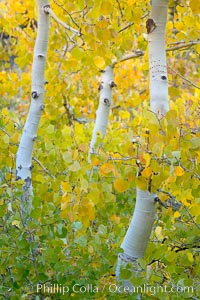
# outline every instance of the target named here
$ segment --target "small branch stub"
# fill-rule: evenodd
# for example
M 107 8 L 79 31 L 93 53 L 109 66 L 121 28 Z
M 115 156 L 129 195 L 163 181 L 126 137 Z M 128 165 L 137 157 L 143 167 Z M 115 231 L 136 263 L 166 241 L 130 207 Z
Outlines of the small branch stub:
M 111 81 L 110 84 L 111 89 L 112 88 L 117 86 L 114 81 Z
M 103 85 L 101 83 L 98 88 L 99 93 L 103 88 Z
M 50 6 L 49 4 L 48 4 L 44 6 L 43 9 L 45 14 L 49 14 Z
M 107 104 L 105 105 L 110 106 L 110 102 L 109 99 L 105 98 L 104 100 L 104 104 Z
M 35 91 L 33 91 L 32 94 L 31 94 L 33 99 L 35 99 L 39 98 L 39 94 Z
M 45 107 L 46 106 L 42 104 L 40 107 L 40 110 L 43 111 Z
M 31 185 L 31 178 L 28 176 L 25 180 L 25 185 L 23 187 L 24 191 L 28 191 L 30 189 Z
M 154 200 L 155 203 L 157 203 L 165 208 L 168 208 L 168 205 L 165 203 L 161 201 L 159 197 L 155 197 Z
M 153 19 L 149 18 L 146 23 L 146 27 L 147 31 L 148 34 L 152 33 L 156 28 L 157 27 Z

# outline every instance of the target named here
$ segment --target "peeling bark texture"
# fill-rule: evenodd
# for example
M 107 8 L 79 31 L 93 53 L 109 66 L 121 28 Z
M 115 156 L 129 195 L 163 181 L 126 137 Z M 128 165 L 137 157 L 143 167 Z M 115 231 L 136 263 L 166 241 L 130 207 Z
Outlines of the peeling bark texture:
M 168 0 L 152 0 L 152 6 L 151 15 L 146 24 L 148 35 L 149 62 L 150 74 L 150 106 L 152 111 L 162 117 L 169 110 L 168 97 L 168 87 L 166 63 L 165 42 L 165 30 L 167 18 Z M 128 262 L 132 264 L 132 272 L 135 273 L 135 276 L 139 276 L 137 262 L 137 258 L 140 258 L 144 256 L 152 229 L 155 216 L 155 200 L 156 194 L 146 191 L 142 191 L 136 187 L 136 203 L 134 213 L 127 232 L 121 246 L 124 251 L 124 254 L 119 254 L 116 272 L 117 280 L 120 280 L 120 267 L 126 267 Z M 124 286 L 129 287 L 132 285 L 128 279 L 122 282 Z
M 16 178 L 21 179 L 25 181 L 25 187 L 24 185 L 23 196 L 26 190 L 26 197 L 24 197 L 26 202 L 30 200 L 28 195 L 32 194 L 31 174 L 32 168 L 32 164 L 33 148 L 36 137 L 41 114 L 44 108 L 44 83 L 45 85 L 44 73 L 46 62 L 46 57 L 48 44 L 49 30 L 49 14 L 45 11 L 45 7 L 49 5 L 48 0 L 37 0 L 38 12 L 38 29 L 37 36 L 34 49 L 34 55 L 32 69 L 32 82 L 31 103 L 29 112 L 24 128 L 18 149 L 16 157 Z
M 103 139 L 104 135 L 105 136 L 108 123 L 108 120 L 111 104 L 112 88 L 116 86 L 113 80 L 113 67 L 109 66 L 102 73 L 102 80 L 98 89 L 100 93 L 99 105 L 97 110 L 96 113 L 96 118 L 95 125 L 93 130 L 92 139 L 90 144 L 89 157 L 89 162 L 90 160 L 90 155 L 93 154 L 98 153 L 98 151 L 101 145 L 96 145 L 97 138 L 97 134 L 100 133 Z

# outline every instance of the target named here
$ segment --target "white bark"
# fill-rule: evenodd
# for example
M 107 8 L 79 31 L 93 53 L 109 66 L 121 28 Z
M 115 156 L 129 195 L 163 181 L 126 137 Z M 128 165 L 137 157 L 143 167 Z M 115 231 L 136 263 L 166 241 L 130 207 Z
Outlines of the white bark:
M 154 202 L 155 194 L 147 191 L 142 191 L 137 188 L 136 195 L 136 203 L 134 213 L 129 228 L 127 232 L 124 240 L 121 246 L 126 254 L 131 257 L 136 258 L 142 257 L 144 256 L 148 241 L 151 232 L 155 214 L 155 206 Z
M 96 119 L 94 128 L 90 145 L 89 156 L 89 161 L 90 159 L 90 155 L 98 152 L 99 148 L 102 145 L 96 145 L 98 132 L 99 133 L 100 133 L 103 139 L 104 135 L 105 136 L 107 128 L 108 123 L 108 119 L 111 105 L 112 89 L 115 85 L 114 81 L 113 80 L 113 67 L 109 66 L 103 71 L 102 76 L 102 80 L 99 87 L 100 95 L 99 104 L 98 108 L 96 112 Z
M 165 45 L 166 43 L 165 38 L 165 34 L 167 18 L 168 4 L 168 0 L 152 0 L 152 7 L 150 19 L 154 21 L 156 27 L 148 36 L 149 63 L 150 77 L 150 102 L 151 110 L 156 113 L 163 115 L 169 110 L 168 93 L 167 67 L 166 60 L 166 56 Z
M 168 0 L 152 0 L 152 8 L 151 13 L 149 24 L 150 28 L 148 28 L 149 33 L 148 36 L 149 60 L 150 76 L 150 104 L 152 112 L 159 114 L 159 116 L 165 115 L 169 108 L 168 99 L 168 92 L 167 71 L 166 64 L 165 41 L 165 30 L 167 18 Z M 137 258 L 144 256 L 152 229 L 155 215 L 155 204 L 154 199 L 156 195 L 148 191 L 142 191 L 136 187 L 136 204 L 133 216 L 127 232 L 121 246 L 125 253 L 119 255 L 116 273 L 118 280 L 120 276 L 120 266 L 125 265 L 132 260 L 133 266 L 133 272 L 134 270 L 134 263 Z M 127 281 L 123 283 L 129 287 L 130 283 Z
M 49 6 L 48 0 L 37 0 L 38 12 L 38 27 L 37 36 L 34 49 L 34 55 L 32 69 L 32 80 L 31 103 L 29 113 L 25 124 L 23 132 L 18 149 L 16 157 L 16 173 L 17 179 L 23 179 L 26 183 L 26 192 L 28 189 L 31 194 L 32 187 L 31 180 L 32 161 L 34 140 L 36 139 L 38 127 L 41 115 L 44 108 L 44 86 L 45 82 L 44 75 L 48 42 L 49 32 L 49 14 L 44 8 Z

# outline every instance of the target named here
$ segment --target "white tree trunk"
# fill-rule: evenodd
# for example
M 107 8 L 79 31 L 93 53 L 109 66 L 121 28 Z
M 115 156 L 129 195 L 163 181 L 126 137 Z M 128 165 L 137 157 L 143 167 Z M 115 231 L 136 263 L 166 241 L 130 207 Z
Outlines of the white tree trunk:
M 153 0 L 152 5 L 151 16 L 149 20 L 154 20 L 152 21 L 147 21 L 147 26 L 152 32 L 148 34 L 148 43 L 149 59 L 150 81 L 150 102 L 151 110 L 156 113 L 162 116 L 169 110 L 168 93 L 167 65 L 166 63 L 165 36 L 167 18 L 168 4 L 168 0 Z
M 165 31 L 167 18 L 168 0 L 152 0 L 152 6 L 151 15 L 147 22 L 147 23 L 149 58 L 150 80 L 150 106 L 152 111 L 161 117 L 169 110 L 168 98 L 168 87 L 166 63 L 165 42 Z M 127 262 L 132 262 L 136 266 L 135 262 L 137 258 L 144 256 L 152 229 L 155 215 L 155 203 L 154 199 L 156 195 L 148 191 L 142 191 L 136 187 L 136 204 L 133 216 L 127 232 L 121 246 L 125 253 L 119 254 L 118 263 L 116 273 L 118 280 L 120 276 L 120 269 L 121 265 L 126 266 Z M 127 280 L 123 283 L 129 286 L 130 284 Z
M 100 133 L 102 138 L 103 139 L 106 133 L 108 123 L 108 119 L 111 105 L 112 89 L 115 85 L 114 81 L 113 80 L 113 68 L 112 66 L 108 66 L 103 72 L 102 70 L 102 80 L 99 87 L 100 95 L 99 104 L 98 108 L 96 112 L 96 119 L 91 141 L 90 145 L 89 156 L 89 162 L 90 160 L 90 155 L 93 154 L 98 153 L 98 151 L 101 145 L 96 145 L 98 133 Z
M 32 82 L 31 99 L 31 103 L 29 112 L 24 128 L 23 132 L 18 149 L 16 157 L 16 175 L 17 179 L 21 179 L 25 181 L 24 191 L 26 191 L 26 194 L 31 194 L 32 190 L 31 177 L 32 163 L 33 147 L 37 134 L 38 127 L 41 115 L 44 108 L 44 86 L 45 82 L 44 73 L 45 67 L 49 33 L 49 15 L 46 10 L 49 5 L 48 0 L 37 0 L 38 12 L 38 27 L 37 36 L 34 49 L 34 55 L 32 69 Z
M 121 246 L 124 250 L 125 254 L 135 259 L 144 256 L 148 242 L 154 220 L 155 212 L 155 204 L 154 202 L 155 194 L 147 191 L 143 191 L 137 188 L 136 193 L 136 203 L 134 213 L 128 230 Z

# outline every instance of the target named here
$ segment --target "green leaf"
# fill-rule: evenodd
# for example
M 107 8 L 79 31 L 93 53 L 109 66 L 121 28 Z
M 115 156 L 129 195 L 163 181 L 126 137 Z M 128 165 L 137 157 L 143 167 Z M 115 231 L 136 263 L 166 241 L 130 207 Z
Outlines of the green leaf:
M 100 225 L 99 225 L 98 229 L 98 233 L 102 235 L 106 235 L 107 233 L 107 226 L 106 226 L 102 224 Z
M 79 230 L 83 228 L 81 227 L 83 227 L 81 222 L 79 221 L 74 222 L 72 224 L 72 228 L 76 230 Z
M 75 243 L 76 243 L 82 247 L 85 247 L 87 244 L 87 238 L 85 236 L 81 236 L 75 239 Z
M 78 161 L 75 161 L 73 164 L 68 167 L 69 170 L 73 172 L 76 172 L 80 170 L 81 169 L 80 165 Z

